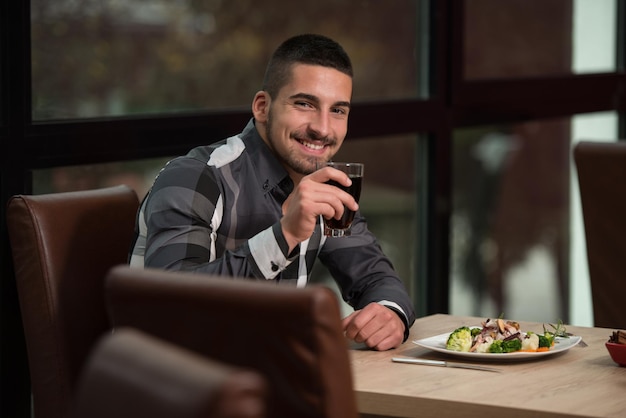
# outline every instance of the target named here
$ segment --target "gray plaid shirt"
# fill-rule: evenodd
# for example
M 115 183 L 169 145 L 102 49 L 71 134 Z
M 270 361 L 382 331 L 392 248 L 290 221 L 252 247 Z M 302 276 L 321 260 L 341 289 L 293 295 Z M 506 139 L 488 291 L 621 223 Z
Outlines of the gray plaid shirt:
M 290 253 L 279 222 L 282 215 L 282 204 L 295 187 L 287 173 L 257 132 L 252 119 L 242 133 L 212 145 L 194 148 L 187 155 L 171 160 L 159 173 L 151 190 L 142 203 L 137 219 L 136 240 L 130 258 L 130 264 L 136 266 L 191 271 L 242 278 L 291 282 L 298 286 L 305 286 L 315 261 L 319 258 L 326 266 L 340 287 L 344 300 L 357 310 L 372 302 L 378 302 L 396 311 L 405 323 L 407 331 L 415 318 L 412 304 L 404 286 L 367 226 L 364 218 L 358 212 L 352 225 L 352 236 L 339 238 L 328 238 L 323 235 L 321 221 L 309 240 L 303 242 Z

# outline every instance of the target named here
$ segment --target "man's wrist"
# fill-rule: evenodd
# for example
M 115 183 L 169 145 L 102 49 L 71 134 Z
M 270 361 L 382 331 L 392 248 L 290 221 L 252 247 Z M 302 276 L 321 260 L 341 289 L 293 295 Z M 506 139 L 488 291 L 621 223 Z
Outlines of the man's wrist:
M 396 308 L 395 307 L 383 304 L 383 306 L 384 306 L 396 313 L 404 326 L 404 330 L 403 343 L 404 341 L 405 343 L 408 338 L 409 334 L 409 330 L 408 323 L 406 317 L 403 312 Z
M 292 237 L 291 240 L 282 226 L 282 222 L 279 222 L 273 226 L 273 231 L 279 246 L 287 259 L 290 259 L 299 253 L 299 242 Z M 296 244 L 292 244 L 293 241 Z
M 290 254 L 298 247 L 299 243 L 300 243 L 296 237 L 287 231 L 283 224 L 283 220 L 281 219 L 279 223 L 281 230 L 281 235 L 283 236 L 287 246 L 287 249 L 286 254 Z

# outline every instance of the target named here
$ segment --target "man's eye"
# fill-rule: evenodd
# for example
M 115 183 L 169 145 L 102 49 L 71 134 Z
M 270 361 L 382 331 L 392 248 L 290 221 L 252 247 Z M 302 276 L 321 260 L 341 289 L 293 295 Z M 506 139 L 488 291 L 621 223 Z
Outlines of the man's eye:
M 296 106 L 303 107 L 311 107 L 311 105 L 307 102 L 301 101 L 297 101 L 299 102 L 295 102 Z
M 347 110 L 343 108 L 336 108 L 332 109 L 332 112 L 338 114 L 343 115 L 347 114 Z

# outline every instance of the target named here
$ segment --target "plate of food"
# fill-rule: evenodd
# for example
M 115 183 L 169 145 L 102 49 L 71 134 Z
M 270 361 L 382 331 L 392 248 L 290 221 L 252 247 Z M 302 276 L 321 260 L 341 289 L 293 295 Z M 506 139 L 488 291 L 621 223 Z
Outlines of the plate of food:
M 498 318 L 485 320 L 478 326 L 461 326 L 449 332 L 427 338 L 412 341 L 417 345 L 438 352 L 468 359 L 483 360 L 527 360 L 552 355 L 566 351 L 574 347 L 580 343 L 582 337 L 569 334 L 561 322 L 556 325 L 543 326 L 543 332 L 525 331 L 521 330 L 519 323 Z

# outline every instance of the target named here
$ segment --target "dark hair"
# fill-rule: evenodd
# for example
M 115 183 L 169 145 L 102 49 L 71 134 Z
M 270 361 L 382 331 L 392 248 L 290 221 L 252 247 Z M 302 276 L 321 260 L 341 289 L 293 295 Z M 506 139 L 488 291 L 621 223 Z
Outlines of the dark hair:
M 304 34 L 292 37 L 283 42 L 275 51 L 268 64 L 263 83 L 263 88 L 271 97 L 275 97 L 280 89 L 289 82 L 292 65 L 297 63 L 323 66 L 335 69 L 351 77 L 353 76 L 351 60 L 341 45 L 329 38 L 321 35 L 311 34 Z

